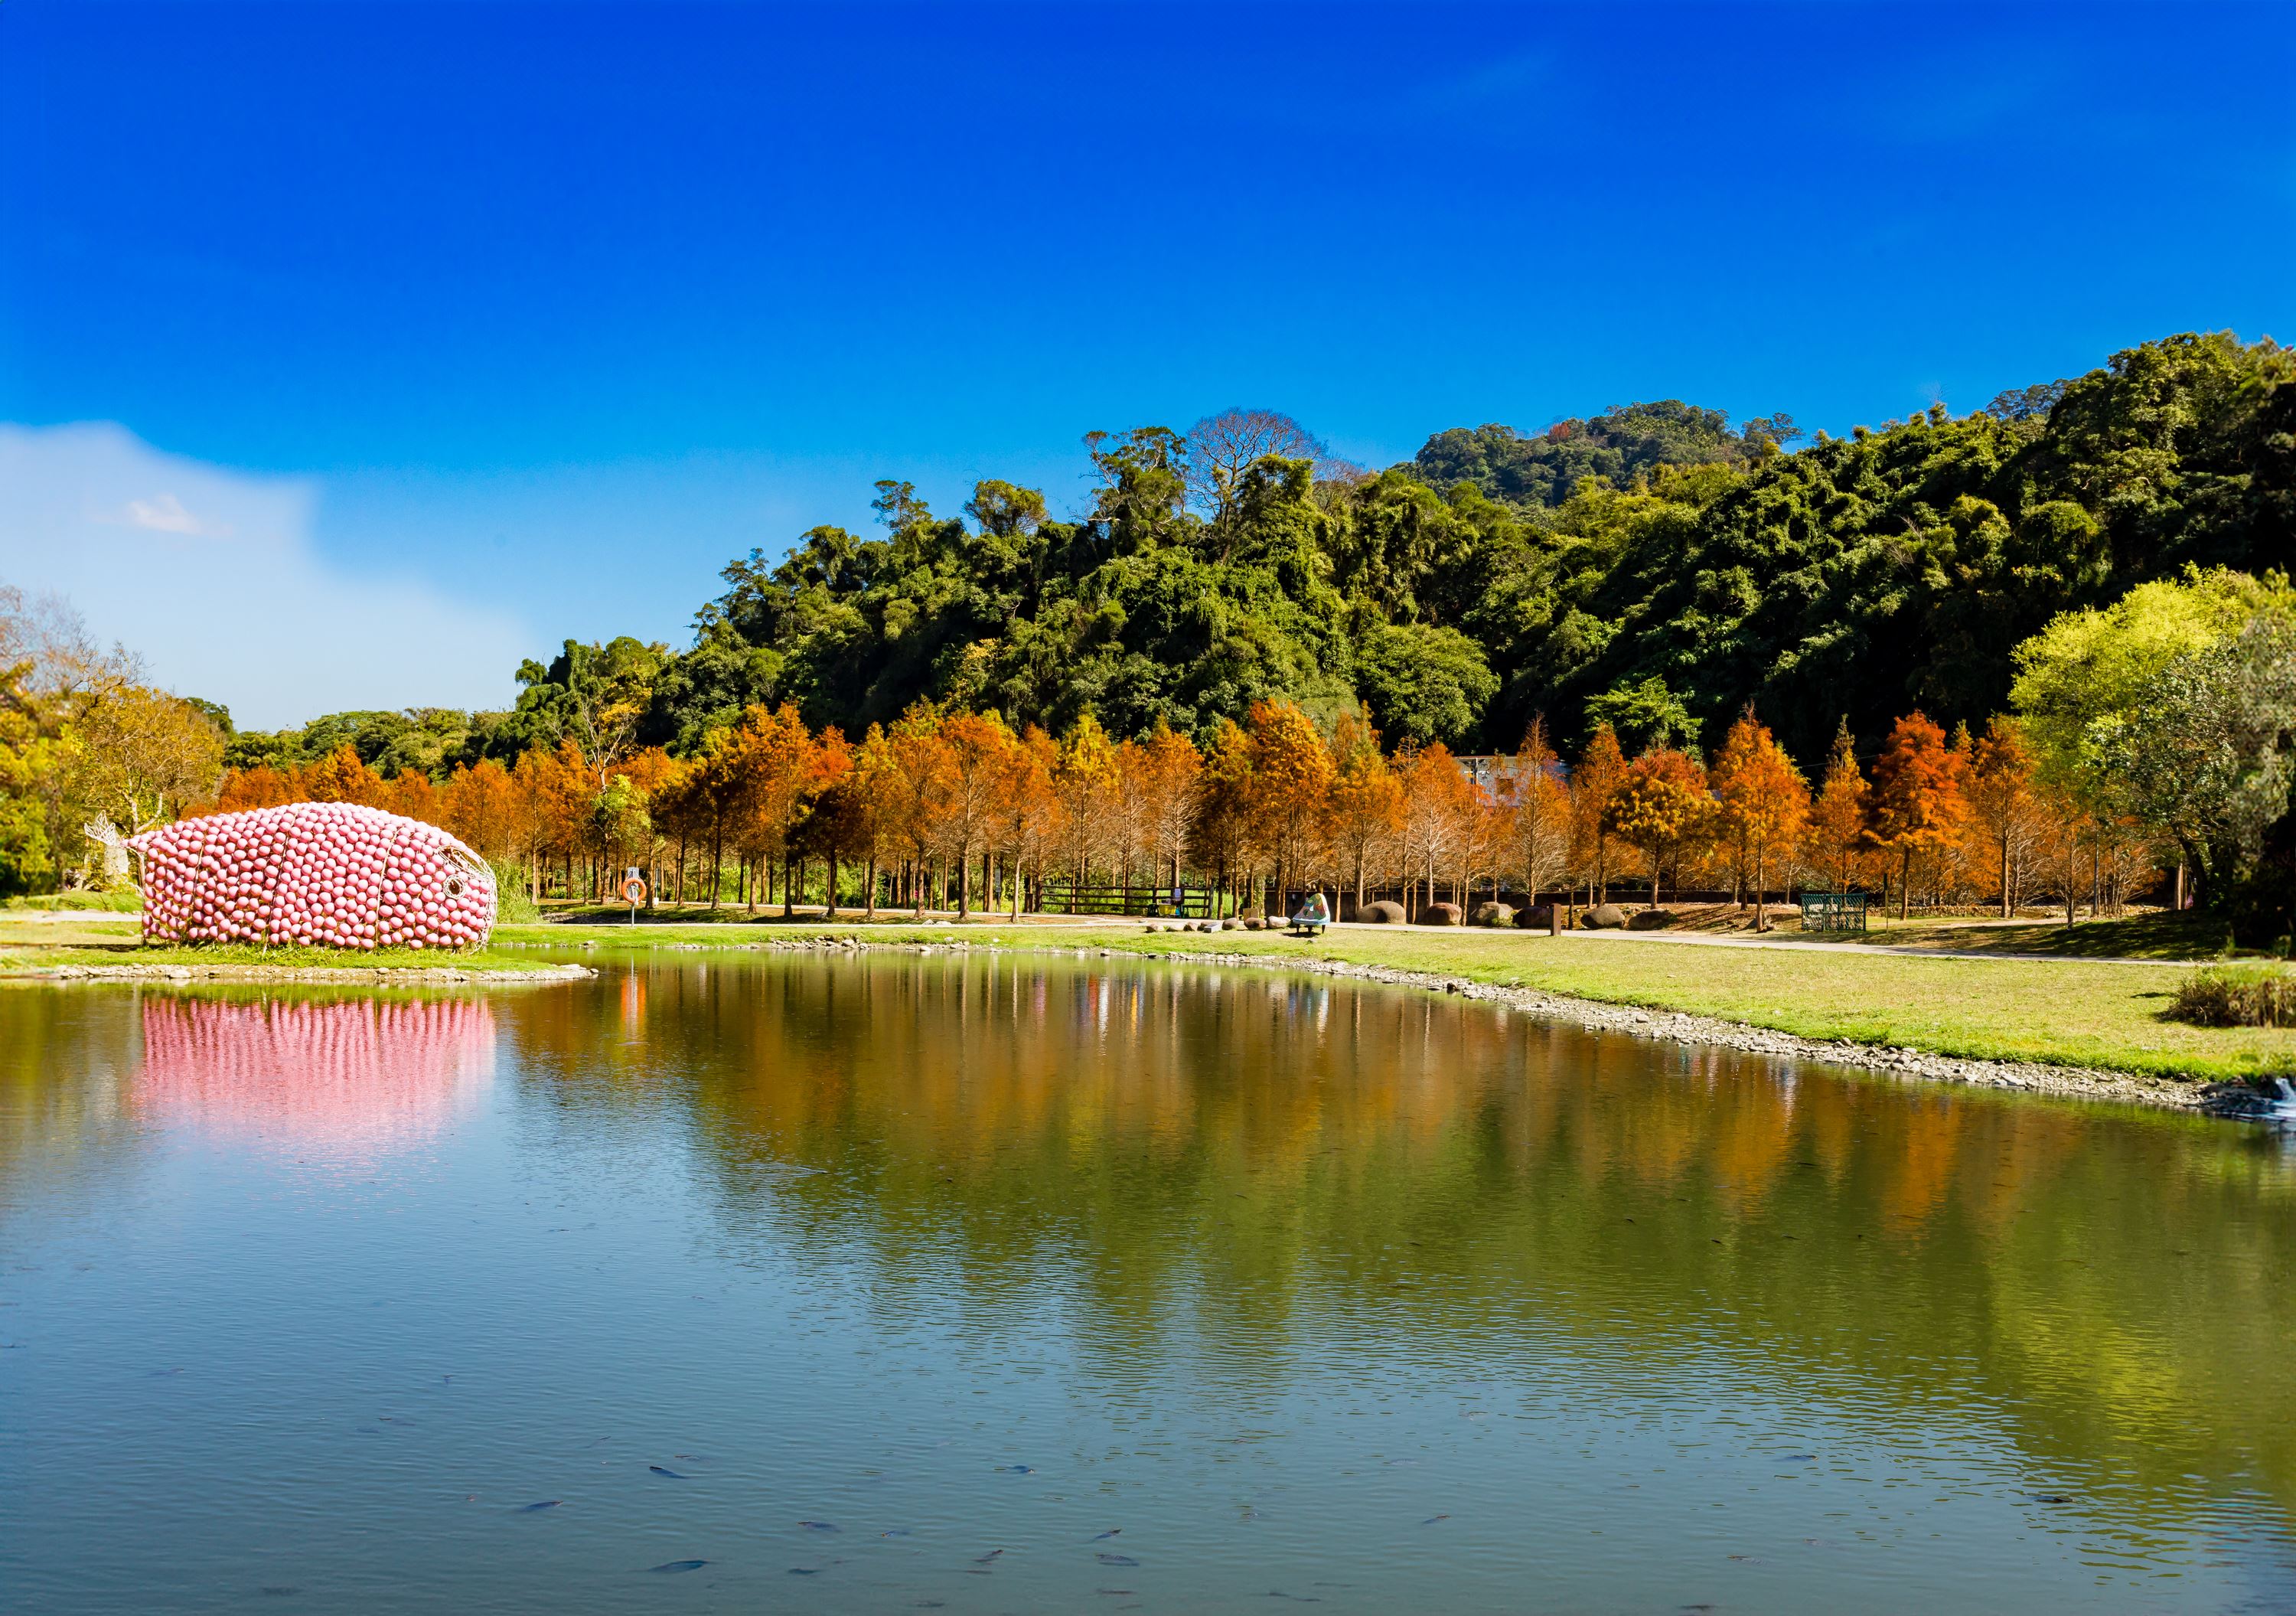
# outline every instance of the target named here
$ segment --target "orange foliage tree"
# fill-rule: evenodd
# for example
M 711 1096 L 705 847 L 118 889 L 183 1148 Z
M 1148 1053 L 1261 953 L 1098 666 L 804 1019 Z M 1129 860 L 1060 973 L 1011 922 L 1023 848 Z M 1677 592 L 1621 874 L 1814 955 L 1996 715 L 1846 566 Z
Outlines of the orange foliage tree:
M 1606 902 L 1609 869 L 1609 808 L 1626 775 L 1628 765 L 1611 724 L 1597 724 L 1570 778 L 1573 859 L 1586 872 L 1590 904 Z
M 1652 906 L 1657 906 L 1665 857 L 1705 831 L 1714 807 L 1702 767 L 1685 753 L 1675 749 L 1658 749 L 1644 753 L 1630 763 L 1603 813 L 1603 825 L 1611 833 L 1643 849 L 1650 859 Z
M 1254 853 L 1250 741 L 1241 727 L 1225 718 L 1220 721 L 1198 775 L 1190 830 L 1190 849 L 1200 867 L 1210 871 L 1217 889 L 1224 894 L 1235 890 Z
M 1963 792 L 1964 757 L 1950 745 L 1942 729 L 1917 710 L 1896 721 L 1883 751 L 1875 761 L 1868 834 L 1873 845 L 1899 856 L 1899 917 L 1907 915 L 1913 862 L 1917 854 L 1932 853 L 1947 848 L 1958 834 L 1966 811 Z
M 1139 750 L 1139 766 L 1135 785 L 1144 848 L 1156 869 L 1156 879 L 1160 885 L 1168 874 L 1172 890 L 1180 887 L 1197 781 L 1202 767 L 1202 756 L 1194 742 L 1160 719 L 1146 742 Z
M 1013 738 L 1001 718 L 994 713 L 957 712 L 941 720 L 938 737 L 946 783 L 939 803 L 939 841 L 955 865 L 958 917 L 970 916 L 972 897 L 971 865 L 977 851 L 987 864 L 996 812 L 1008 779 Z
M 1326 825 L 1331 846 L 1341 867 L 1351 874 L 1356 915 L 1360 918 L 1365 902 L 1367 868 L 1372 859 L 1401 835 L 1405 823 L 1404 788 L 1378 748 L 1376 733 L 1352 718 L 1343 721 L 1332 741 L 1335 761 Z
M 1445 865 L 1454 866 L 1470 852 L 1482 804 L 1480 795 L 1446 746 L 1438 741 L 1419 751 L 1405 754 L 1397 770 L 1404 798 L 1405 882 L 1415 898 L 1419 887 L 1410 867 L 1415 859 L 1423 874 L 1425 907 L 1435 904 L 1438 874 Z
M 1059 746 L 1041 726 L 1030 725 L 1006 752 L 992 824 L 994 845 L 1011 861 L 1013 878 L 1013 915 L 1017 919 L 1023 910 L 1031 868 L 1041 888 L 1043 858 L 1057 839 L 1062 805 L 1054 783 L 1059 759 Z
M 1768 729 L 1756 718 L 1751 704 L 1730 730 L 1710 770 L 1710 789 L 1721 809 L 1724 824 L 1751 857 L 1756 905 L 1755 931 L 1767 931 L 1767 874 L 1768 857 L 1776 849 L 1794 847 L 1809 814 L 1809 793 L 1806 780 Z
M 1982 838 L 1988 865 L 1997 887 L 2002 917 L 2013 917 L 2025 886 L 2032 877 L 2053 815 L 2035 781 L 2035 760 L 2015 720 L 1997 715 L 1972 746 L 1964 789 L 1968 824 L 1973 834 Z
M 1513 865 L 1522 872 L 1526 898 L 1534 903 L 1541 888 L 1562 884 L 1569 877 L 1572 808 L 1570 793 L 1542 717 L 1534 718 L 1513 759 L 1514 799 L 1507 819 Z
M 1824 869 L 1833 891 L 1847 890 L 1852 865 L 1866 840 L 1869 788 L 1856 759 L 1854 742 L 1844 718 L 1830 750 L 1826 769 L 1806 824 L 1806 851 L 1810 862 Z
M 1254 702 L 1248 713 L 1251 789 L 1250 800 L 1257 840 L 1271 857 L 1280 902 L 1293 884 L 1304 882 L 1322 829 L 1334 770 L 1331 754 L 1306 713 L 1292 702 Z

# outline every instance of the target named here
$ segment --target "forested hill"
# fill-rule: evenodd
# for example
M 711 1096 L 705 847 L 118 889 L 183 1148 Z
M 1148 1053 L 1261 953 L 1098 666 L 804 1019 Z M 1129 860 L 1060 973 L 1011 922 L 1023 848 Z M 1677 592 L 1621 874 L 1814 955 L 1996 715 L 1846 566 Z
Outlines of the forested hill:
M 1719 414 L 1675 403 L 1628 406 L 1529 437 L 1496 427 L 1436 433 L 1414 461 L 1373 476 L 1317 459 L 1305 434 L 1267 439 L 1298 453 L 1209 465 L 1207 442 L 1155 428 L 1089 440 L 1101 486 L 1080 520 L 1056 520 L 1035 490 L 985 480 L 960 514 L 930 512 L 906 484 L 881 484 L 882 536 L 824 527 L 734 563 L 683 652 L 622 640 L 526 668 L 519 710 L 472 733 L 467 748 L 506 752 L 622 712 L 643 739 L 689 750 L 751 701 L 792 700 L 808 722 L 859 732 L 922 698 L 988 707 L 1059 732 L 1089 709 L 1111 733 L 1138 735 L 1161 719 L 1199 734 L 1260 698 L 1289 697 L 1323 716 L 1360 702 L 1391 742 L 1415 736 L 1478 750 L 1512 747 L 1540 711 L 1567 742 L 1607 717 L 1630 746 L 1661 738 L 1711 744 L 1749 699 L 1806 765 L 1816 765 L 1842 716 L 1867 744 L 1908 707 L 1975 725 L 2006 704 L 2012 646 L 2066 607 L 2101 603 L 2188 564 L 2287 569 L 2296 517 L 2296 353 L 2219 333 L 2148 342 L 2078 380 L 2031 388 L 1960 417 L 1946 410 L 1801 446 L 1783 416 L 1731 428 Z

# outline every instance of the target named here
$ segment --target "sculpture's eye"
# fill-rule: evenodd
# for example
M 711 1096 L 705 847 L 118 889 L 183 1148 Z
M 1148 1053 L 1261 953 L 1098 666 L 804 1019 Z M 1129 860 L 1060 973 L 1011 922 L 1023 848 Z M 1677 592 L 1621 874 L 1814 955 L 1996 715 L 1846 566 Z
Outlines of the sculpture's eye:
M 451 877 L 447 883 L 447 891 L 449 897 L 460 897 L 464 890 L 461 877 Z

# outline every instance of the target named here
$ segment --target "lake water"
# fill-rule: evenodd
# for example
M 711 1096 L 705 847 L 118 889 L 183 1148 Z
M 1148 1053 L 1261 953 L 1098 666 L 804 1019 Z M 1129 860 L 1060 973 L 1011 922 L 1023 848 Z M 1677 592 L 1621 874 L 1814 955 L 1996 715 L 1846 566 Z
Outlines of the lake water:
M 1563 1028 L 1462 1000 L 1237 970 L 982 955 L 695 956 L 606 958 L 594 982 L 478 994 L 20 986 L 0 989 L 0 1595 L 11 1612 L 1230 1611 L 1472 1612 L 2280 1610 L 2296 1606 L 2295 1172 L 2274 1136 L 2230 1123 L 1950 1092 Z

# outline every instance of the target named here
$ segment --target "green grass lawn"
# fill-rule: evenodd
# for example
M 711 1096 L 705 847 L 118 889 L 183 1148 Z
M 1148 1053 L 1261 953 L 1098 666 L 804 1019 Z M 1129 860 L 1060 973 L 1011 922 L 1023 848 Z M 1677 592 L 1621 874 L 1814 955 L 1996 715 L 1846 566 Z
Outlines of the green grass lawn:
M 465 951 L 386 949 L 366 952 L 314 947 L 263 947 L 252 945 L 146 946 L 141 940 L 140 922 L 94 919 L 62 922 L 13 922 L 0 915 L 0 973 L 40 970 L 56 965 L 178 964 L 195 966 L 264 966 L 296 969 L 455 968 L 479 972 L 536 970 L 540 963 L 533 953 L 507 951 L 495 947 Z
M 141 894 L 131 889 L 103 892 L 78 892 L 17 897 L 0 901 L 0 909 L 40 912 L 108 912 L 135 914 L 141 910 Z
M 1394 931 L 1350 928 L 1310 942 L 1260 932 L 1146 934 L 1136 922 L 1056 930 L 984 923 L 943 926 L 824 924 L 818 919 L 755 926 L 551 924 L 499 929 L 498 941 L 644 947 L 686 941 L 723 946 L 808 932 L 850 931 L 874 941 L 955 940 L 1025 947 L 1094 947 L 1148 956 L 1217 951 L 1276 962 L 1320 958 L 1394 967 L 1491 984 L 1530 988 L 1608 1003 L 1681 1010 L 1813 1038 L 1905 1046 L 1965 1057 L 2038 1061 L 2205 1080 L 2296 1071 L 2296 1029 L 2206 1029 L 2163 1021 L 2161 1013 L 2187 967 L 2068 959 L 1933 959 L 1817 948 L 1760 949 L 1671 945 L 1591 933 L 1560 939 L 1515 931 Z

